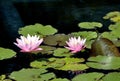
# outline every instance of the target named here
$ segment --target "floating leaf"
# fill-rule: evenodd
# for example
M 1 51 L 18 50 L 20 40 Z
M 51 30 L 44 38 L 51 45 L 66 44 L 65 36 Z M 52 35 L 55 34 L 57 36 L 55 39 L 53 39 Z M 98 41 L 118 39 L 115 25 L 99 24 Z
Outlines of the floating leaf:
M 12 57 L 16 55 L 16 51 L 15 53 L 14 51 L 10 49 L 2 48 L 0 46 L 0 60 L 7 59 Z
M 113 34 L 110 32 L 104 32 L 100 35 L 104 38 L 108 38 L 110 40 L 117 40 L 117 37 Z
M 68 49 L 64 48 L 56 48 L 58 49 L 54 50 L 54 54 L 52 55 L 59 57 L 71 56 L 73 54 L 71 53 L 70 53 Z
M 50 46 L 42 46 L 44 45 L 40 46 L 40 48 L 44 49 L 40 51 L 40 53 L 45 54 L 53 54 L 53 51 L 57 48 Z
M 86 61 L 82 58 L 71 58 L 65 57 L 67 58 L 50 58 L 45 60 L 45 57 L 42 61 L 42 59 L 31 62 L 31 66 L 35 68 L 52 68 L 60 70 L 64 70 L 68 71 L 69 70 L 73 71 L 80 70 L 84 70 L 88 68 L 86 65 L 87 64 L 84 64 L 80 63 Z
M 64 42 L 67 41 L 69 37 L 68 35 L 62 34 L 58 34 L 54 35 L 50 35 L 44 38 L 44 43 L 48 45 L 57 46 L 55 45 L 63 46 L 67 43 Z
M 46 67 L 48 63 L 46 63 L 48 62 L 43 59 L 38 60 L 40 59 L 36 60 L 30 63 L 30 66 L 36 68 L 48 68 Z
M 78 36 L 76 37 L 81 36 L 82 38 L 86 38 L 87 39 L 86 42 L 86 48 L 91 48 L 91 45 L 94 40 L 97 36 L 97 33 L 96 32 L 88 31 L 82 31 L 80 32 L 76 32 L 70 33 L 74 36 Z
M 120 81 L 120 73 L 116 72 L 113 72 L 106 75 L 106 76 L 102 78 L 103 80 L 104 81 Z
M 82 58 L 63 58 L 60 60 L 64 60 L 65 62 L 64 66 L 60 67 L 61 68 L 56 68 L 56 69 L 68 71 L 68 70 L 72 71 L 83 70 L 88 69 L 88 65 L 87 67 L 86 64 L 79 63 L 82 62 L 86 61 Z
M 104 76 L 104 74 L 102 73 L 92 72 L 94 73 L 90 73 L 80 74 L 76 76 L 71 80 L 73 81 L 100 81 L 100 78 Z
M 4 81 L 4 80 L 6 77 L 6 75 L 0 75 L 0 81 Z
M 89 40 L 93 39 L 97 37 L 97 33 L 96 32 L 88 31 L 79 31 L 81 32 L 76 32 L 70 33 L 74 36 L 78 36 L 76 37 L 80 36 L 87 39 L 88 40 Z
M 106 38 L 103 38 L 99 37 L 92 43 L 91 48 L 91 55 L 95 56 L 99 55 L 110 56 L 120 56 L 119 50 L 118 49 L 111 40 L 110 40 Z
M 17 81 L 48 81 L 50 79 L 55 78 L 55 75 L 52 73 L 45 73 L 48 71 L 44 69 L 21 69 L 23 70 L 12 72 L 11 75 L 9 77 Z
M 88 62 L 86 64 L 90 67 L 97 69 L 110 70 L 116 70 L 120 68 L 120 62 L 119 64 L 120 60 L 120 57 L 104 56 L 98 56 L 96 57 L 92 57 L 88 58 Z
M 84 70 L 90 68 L 85 64 L 67 64 L 62 67 L 57 69 L 61 70 L 70 71 L 68 70 L 73 71 Z
M 120 15 L 120 12 L 118 11 L 113 11 L 108 13 L 102 18 L 104 19 L 108 19 L 113 18 Z
M 82 22 L 77 25 L 81 28 L 89 29 L 93 29 L 97 27 L 101 28 L 103 25 L 101 23 L 97 22 Z
M 113 22 L 120 22 L 120 13 L 119 16 L 111 18 L 110 20 Z
M 51 81 L 70 81 L 68 79 L 64 78 L 57 78 L 50 80 Z
M 57 30 L 50 25 L 43 26 L 42 24 L 38 24 L 38 23 L 34 25 L 29 25 L 19 29 L 19 34 L 21 34 L 25 36 L 27 36 L 27 34 L 34 35 L 43 35 L 41 36 L 48 35 L 52 35 L 58 32 L 57 31 Z

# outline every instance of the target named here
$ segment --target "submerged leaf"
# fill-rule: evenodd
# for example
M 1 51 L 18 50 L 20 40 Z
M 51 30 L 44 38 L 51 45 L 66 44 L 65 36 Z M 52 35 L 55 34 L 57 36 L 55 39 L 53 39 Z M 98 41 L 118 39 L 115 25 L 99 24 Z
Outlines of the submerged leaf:
M 104 74 L 102 73 L 92 72 L 94 73 L 88 73 L 80 74 L 76 76 L 71 80 L 73 81 L 99 81 L 102 76 L 103 78 Z
M 15 53 L 13 50 L 0 47 L 0 60 L 7 59 L 12 57 L 16 55 L 16 51 Z
M 69 37 L 68 35 L 62 34 L 58 34 L 54 35 L 50 35 L 44 38 L 44 43 L 48 45 L 57 46 L 55 45 L 63 46 L 67 43 L 64 42 L 67 41 Z
M 97 69 L 110 70 L 116 70 L 120 68 L 120 62 L 119 64 L 120 60 L 120 57 L 104 56 L 98 56 L 96 57 L 92 57 L 88 58 L 88 62 L 86 64 L 90 67 Z
M 101 23 L 97 22 L 82 22 L 77 25 L 81 28 L 89 29 L 93 29 L 97 27 L 101 28 L 103 25 Z

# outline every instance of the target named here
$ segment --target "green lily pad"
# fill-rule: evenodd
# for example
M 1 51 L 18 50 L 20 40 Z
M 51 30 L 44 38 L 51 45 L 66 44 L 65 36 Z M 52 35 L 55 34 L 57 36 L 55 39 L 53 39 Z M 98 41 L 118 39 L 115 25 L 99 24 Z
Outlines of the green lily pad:
M 120 62 L 119 64 L 120 60 L 120 57 L 106 56 L 99 56 L 95 57 L 92 57 L 88 58 L 88 62 L 85 63 L 90 67 L 97 69 L 110 70 L 116 70 L 120 68 Z
M 120 73 L 116 72 L 113 72 L 106 75 L 106 76 L 102 78 L 103 80 L 104 81 L 120 81 Z
M 82 64 L 82 62 L 86 61 L 82 58 L 73 58 L 67 57 L 65 58 L 52 58 L 46 59 L 48 58 L 44 59 L 46 58 L 42 59 L 40 59 L 39 61 L 39 59 L 32 62 L 31 61 L 31 65 L 30 63 L 31 67 L 38 68 L 53 68 L 59 70 L 64 70 L 68 71 L 69 70 L 73 71 L 80 70 L 84 70 L 88 68 L 89 68 L 86 64 Z
M 68 79 L 64 78 L 57 78 L 50 80 L 51 81 L 70 81 Z
M 110 32 L 104 32 L 100 35 L 104 38 L 106 38 L 110 40 L 117 40 L 117 37 L 113 34 Z
M 30 63 L 30 66 L 36 68 L 48 68 L 46 67 L 48 63 L 46 62 L 48 61 L 43 60 L 39 59 L 41 60 L 36 60 Z
M 72 35 L 77 37 L 80 36 L 83 38 L 87 38 L 85 39 L 89 40 L 93 39 L 97 37 L 97 33 L 96 32 L 88 31 L 81 31 L 79 32 L 75 32 L 71 33 Z
M 39 35 L 43 36 L 48 35 L 52 35 L 56 33 L 57 33 L 57 29 L 54 28 L 50 25 L 43 26 L 42 24 L 38 24 L 38 23 L 34 25 L 30 25 L 20 28 L 18 32 L 20 33 L 18 34 L 21 34 L 25 36 L 27 36 L 27 34 L 34 35 Z
M 68 49 L 64 48 L 58 48 L 55 50 L 54 51 L 53 55 L 59 57 L 63 57 L 72 56 L 72 52 L 71 54 Z
M 73 81 L 100 81 L 100 78 L 104 76 L 104 74 L 102 73 L 92 72 L 94 73 L 88 73 L 80 74 L 76 76 L 71 80 Z
M 119 16 L 114 17 L 110 19 L 111 21 L 116 23 L 119 22 L 120 22 L 120 13 Z
M 101 28 L 103 25 L 101 23 L 97 22 L 82 22 L 77 25 L 81 28 L 89 29 L 93 29 L 97 27 Z
M 41 54 L 45 54 L 50 55 L 48 54 L 53 54 L 53 53 L 56 48 L 51 46 L 42 46 L 44 45 L 40 46 L 40 48 L 44 49 L 40 51 Z
M 64 41 L 67 41 L 69 37 L 68 35 L 62 34 L 57 34 L 55 35 L 50 35 L 44 38 L 44 43 L 48 45 L 57 46 L 55 45 L 63 46 L 67 43 Z
M 12 79 L 13 79 L 17 81 L 48 81 L 50 79 L 55 78 L 55 75 L 52 73 L 45 73 L 48 71 L 44 69 L 21 69 L 23 70 L 12 72 L 10 76 L 8 76 Z
M 91 48 L 91 45 L 95 38 L 97 38 L 97 33 L 96 32 L 88 31 L 83 31 L 79 32 L 74 32 L 70 34 L 77 37 L 79 36 L 83 38 L 86 38 L 86 42 L 85 45 L 86 43 L 86 48 Z
M 120 15 L 120 12 L 118 11 L 113 11 L 108 13 L 102 18 L 104 19 L 108 19 L 113 18 Z
M 83 70 L 90 68 L 85 64 L 80 63 L 86 61 L 82 58 L 63 58 L 60 60 L 64 60 L 65 62 L 65 63 L 62 67 L 56 68 L 56 69 L 68 71 L 68 70 L 72 71 Z
M 58 68 L 59 70 L 70 71 L 68 70 L 73 71 L 77 71 L 82 70 L 80 71 L 90 68 L 85 64 L 67 64 L 62 67 Z
M 5 48 L 0 47 L 0 60 L 7 59 L 12 57 L 16 55 L 16 51 L 15 53 L 13 50 Z

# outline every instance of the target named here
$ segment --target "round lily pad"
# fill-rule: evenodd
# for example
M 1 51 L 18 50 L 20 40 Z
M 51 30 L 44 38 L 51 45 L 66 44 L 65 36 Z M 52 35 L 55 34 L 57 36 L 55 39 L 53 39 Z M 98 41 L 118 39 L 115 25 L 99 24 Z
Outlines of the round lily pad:
M 16 51 L 15 53 L 13 50 L 5 48 L 0 47 L 0 60 L 7 59 L 12 57 L 16 55 Z
M 101 78 L 105 75 L 102 73 L 92 72 L 94 73 L 88 73 L 80 74 L 76 76 L 71 80 L 73 81 L 100 81 L 100 77 Z
M 103 80 L 104 81 L 120 81 L 120 73 L 118 72 L 113 72 L 106 75 L 106 76 L 102 78 Z
M 97 22 L 82 22 L 77 25 L 81 28 L 89 29 L 93 29 L 97 27 L 101 28 L 103 25 L 101 23 Z
M 57 33 L 57 29 L 54 28 L 50 25 L 43 26 L 42 24 L 37 23 L 34 25 L 30 25 L 20 28 L 18 32 L 20 33 L 18 34 L 21 34 L 25 36 L 27 36 L 27 34 L 34 35 L 39 35 L 43 36 L 48 35 L 52 35 L 56 33 Z
M 48 81 L 50 79 L 55 78 L 55 75 L 52 73 L 45 73 L 48 71 L 44 69 L 23 69 L 19 71 L 12 72 L 9 77 L 17 81 Z
M 63 57 L 72 56 L 72 52 L 71 54 L 68 49 L 62 48 L 58 48 L 55 50 L 54 51 L 53 55 L 59 57 Z
M 116 70 L 120 68 L 120 62 L 119 64 L 120 60 L 120 57 L 106 56 L 95 56 L 97 57 L 92 57 L 88 58 L 88 62 L 86 64 L 90 67 L 97 69 L 110 70 Z

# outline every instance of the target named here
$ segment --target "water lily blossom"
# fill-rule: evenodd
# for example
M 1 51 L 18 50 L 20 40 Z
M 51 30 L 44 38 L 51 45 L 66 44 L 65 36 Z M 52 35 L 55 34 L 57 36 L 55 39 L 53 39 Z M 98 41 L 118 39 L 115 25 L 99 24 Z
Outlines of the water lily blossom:
M 67 46 L 64 47 L 67 48 L 69 51 L 70 49 L 72 53 L 76 53 L 80 51 L 85 48 L 85 45 L 86 39 L 81 39 L 80 35 L 78 38 L 74 37 L 69 38 L 69 41 L 66 41 Z
M 17 43 L 15 41 L 14 44 L 21 49 L 20 52 L 33 52 L 38 51 L 43 49 L 39 47 L 42 42 L 43 42 L 43 38 L 40 39 L 40 37 L 35 35 L 36 36 L 30 36 L 28 33 L 27 37 L 23 36 L 20 36 L 20 39 L 16 38 L 18 39 L 16 39 Z

